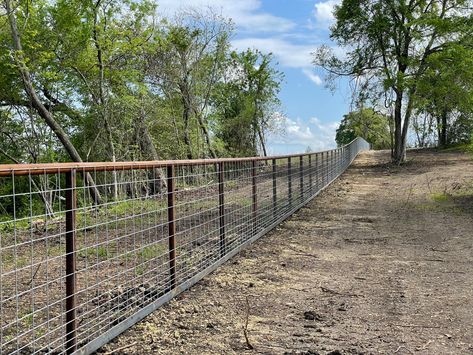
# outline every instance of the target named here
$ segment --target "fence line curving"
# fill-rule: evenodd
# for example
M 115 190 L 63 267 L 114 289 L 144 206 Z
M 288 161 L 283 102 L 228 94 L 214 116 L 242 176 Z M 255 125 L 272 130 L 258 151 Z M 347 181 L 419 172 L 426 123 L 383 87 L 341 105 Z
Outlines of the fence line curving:
M 348 145 L 324 152 L 268 157 L 166 161 L 105 163 L 73 163 L 0 165 L 0 354 L 43 353 L 89 354 L 195 283 L 302 207 L 345 171 L 360 151 L 369 150 L 369 143 L 358 137 Z

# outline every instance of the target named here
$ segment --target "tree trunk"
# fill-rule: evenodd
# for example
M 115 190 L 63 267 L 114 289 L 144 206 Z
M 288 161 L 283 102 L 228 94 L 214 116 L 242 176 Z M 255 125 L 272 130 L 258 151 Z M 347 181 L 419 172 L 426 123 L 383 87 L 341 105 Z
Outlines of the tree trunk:
M 145 159 L 154 160 L 154 161 L 161 160 L 156 149 L 153 142 L 147 126 L 145 120 L 143 109 L 142 110 L 139 125 L 137 137 L 138 142 L 143 155 Z M 152 170 L 149 175 L 150 185 L 151 194 L 154 195 L 158 192 L 160 192 L 167 187 L 165 174 L 163 170 L 158 168 Z
M 94 19 L 93 38 L 95 46 L 97 53 L 97 62 L 99 70 L 99 106 L 100 104 L 99 110 L 101 114 L 104 121 L 104 125 L 107 135 L 109 146 L 111 159 L 114 164 L 116 161 L 116 152 L 115 145 L 113 139 L 112 130 L 109 123 L 109 118 L 106 105 L 106 99 L 104 89 L 104 83 L 105 77 L 104 70 L 104 66 L 102 54 L 102 49 L 100 43 L 99 43 L 97 27 L 98 25 L 98 9 L 100 5 L 100 0 L 96 4 L 94 10 Z M 113 197 L 115 201 L 118 200 L 118 184 L 117 173 L 116 169 L 112 170 L 112 175 Z
M 402 92 L 398 91 L 396 93 L 396 97 L 394 113 L 394 147 L 393 162 L 396 164 L 400 164 L 404 161 L 404 156 L 402 140 L 402 102 L 403 96 Z
M 201 114 L 196 111 L 198 110 L 194 110 L 195 113 L 201 130 L 204 137 L 207 148 L 212 159 L 213 158 L 217 158 L 217 156 L 211 145 L 210 136 Z
M 257 128 L 257 129 L 260 142 L 262 150 L 263 150 L 263 156 L 266 157 L 268 156 L 266 146 L 264 137 L 262 131 L 260 127 Z
M 441 128 L 439 132 L 440 133 L 439 138 L 439 145 L 442 147 L 446 147 L 448 142 L 447 141 L 447 133 L 448 111 L 445 109 L 442 110 L 441 121 Z
M 20 72 L 26 93 L 31 101 L 32 106 L 36 111 L 45 121 L 50 128 L 61 142 L 72 160 L 76 162 L 83 162 L 79 154 L 66 133 L 49 112 L 39 98 L 32 84 L 31 78 L 29 70 L 25 64 L 25 58 L 23 58 L 21 41 L 18 30 L 15 15 L 11 8 L 10 0 L 5 0 L 5 5 L 9 20 L 14 47 L 16 51 L 15 55 L 19 57 L 16 63 Z M 95 203 L 100 204 L 101 198 L 100 194 L 92 177 L 89 173 L 86 173 L 85 178 L 90 188 L 90 191 Z

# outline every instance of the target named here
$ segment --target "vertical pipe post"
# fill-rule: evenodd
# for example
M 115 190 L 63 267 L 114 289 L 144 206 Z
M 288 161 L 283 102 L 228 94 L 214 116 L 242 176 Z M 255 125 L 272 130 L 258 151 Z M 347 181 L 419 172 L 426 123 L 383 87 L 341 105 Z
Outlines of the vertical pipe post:
M 175 264 L 176 260 L 176 248 L 175 235 L 176 231 L 175 220 L 175 179 L 174 177 L 175 173 L 175 169 L 174 165 L 167 166 L 167 189 L 168 194 L 167 198 L 168 206 L 168 232 L 169 268 L 169 278 L 170 276 L 169 290 L 175 289 L 176 285 L 176 268 Z
M 224 194 L 224 164 L 225 163 L 221 162 L 216 165 L 218 173 L 218 177 L 219 199 L 219 225 L 220 247 L 220 254 L 222 258 L 226 253 L 226 246 L 225 223 L 225 217 Z
M 313 188 L 312 183 L 313 185 L 313 176 L 312 159 L 312 154 L 310 154 L 308 155 L 309 173 L 309 187 L 310 195 L 312 195 Z
M 276 213 L 277 205 L 277 181 L 276 177 L 277 169 L 277 163 L 276 159 L 273 159 L 272 162 L 272 179 L 273 201 L 273 217 Z
M 252 159 L 252 205 L 253 221 L 255 228 L 257 224 L 257 191 L 256 170 L 256 161 Z
M 327 162 L 325 158 L 325 152 L 322 152 L 322 187 L 326 187 L 325 186 L 327 183 Z
M 77 202 L 76 179 L 76 170 L 73 169 L 65 174 L 66 181 L 65 185 L 66 189 L 65 193 L 66 205 L 66 231 L 65 235 L 66 239 L 66 353 L 71 354 L 77 350 L 77 344 L 76 331 L 77 327 L 76 312 L 77 275 L 76 274 L 76 216 Z
M 315 155 L 315 170 L 316 186 L 316 190 L 318 191 L 320 190 L 319 173 L 319 155 L 317 152 Z
M 329 182 L 330 181 L 333 179 L 334 169 L 334 163 L 333 165 L 334 159 L 334 152 L 332 149 L 330 152 L 330 160 L 329 158 L 330 164 L 329 163 L 330 169 L 330 178 Z
M 291 157 L 288 157 L 288 195 L 289 205 L 292 206 L 292 172 L 291 161 Z
M 300 189 L 301 203 L 303 200 L 304 190 L 304 186 L 303 169 L 304 171 L 303 164 L 303 157 L 301 154 L 299 161 L 299 171 Z

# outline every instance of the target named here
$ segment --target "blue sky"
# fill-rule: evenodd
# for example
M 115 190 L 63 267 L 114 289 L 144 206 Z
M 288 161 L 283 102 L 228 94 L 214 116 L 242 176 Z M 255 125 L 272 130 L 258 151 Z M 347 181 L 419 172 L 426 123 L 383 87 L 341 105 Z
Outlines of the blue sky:
M 350 100 L 349 89 L 346 81 L 341 81 L 335 92 L 325 89 L 323 81 L 323 71 L 314 67 L 311 63 L 311 53 L 322 44 L 334 45 L 329 42 L 329 26 L 333 21 L 332 8 L 340 0 L 157 0 L 162 12 L 169 15 L 183 7 L 212 7 L 233 20 L 237 29 L 231 45 L 236 49 L 257 48 L 263 52 L 272 52 L 278 64 L 278 69 L 284 72 L 285 77 L 280 95 L 282 103 L 283 123 L 285 133 L 281 135 L 271 135 L 268 139 L 269 153 L 280 154 L 302 152 L 309 146 L 314 150 L 321 150 L 335 147 L 335 131 L 342 117 L 349 109 Z

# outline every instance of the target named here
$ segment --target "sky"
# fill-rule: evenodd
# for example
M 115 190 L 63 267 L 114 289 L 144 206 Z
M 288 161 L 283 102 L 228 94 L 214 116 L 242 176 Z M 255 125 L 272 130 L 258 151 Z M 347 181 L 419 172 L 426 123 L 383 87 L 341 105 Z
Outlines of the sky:
M 256 48 L 265 53 L 273 53 L 278 69 L 284 73 L 284 79 L 279 97 L 282 103 L 281 111 L 285 117 L 283 121 L 284 134 L 272 135 L 268 136 L 268 149 L 270 154 L 283 154 L 304 152 L 309 147 L 314 151 L 329 149 L 335 147 L 335 132 L 343 115 L 349 111 L 350 103 L 350 96 L 347 82 L 343 80 L 339 82 L 334 92 L 324 87 L 324 74 L 322 69 L 313 67 L 311 53 L 319 46 L 323 44 L 334 46 L 329 40 L 329 28 L 334 20 L 332 12 L 334 6 L 341 0 L 162 0 L 157 0 L 161 12 L 165 15 L 170 15 L 182 8 L 212 8 L 232 19 L 235 25 L 235 33 L 230 44 L 237 50 L 244 50 L 248 48 Z

